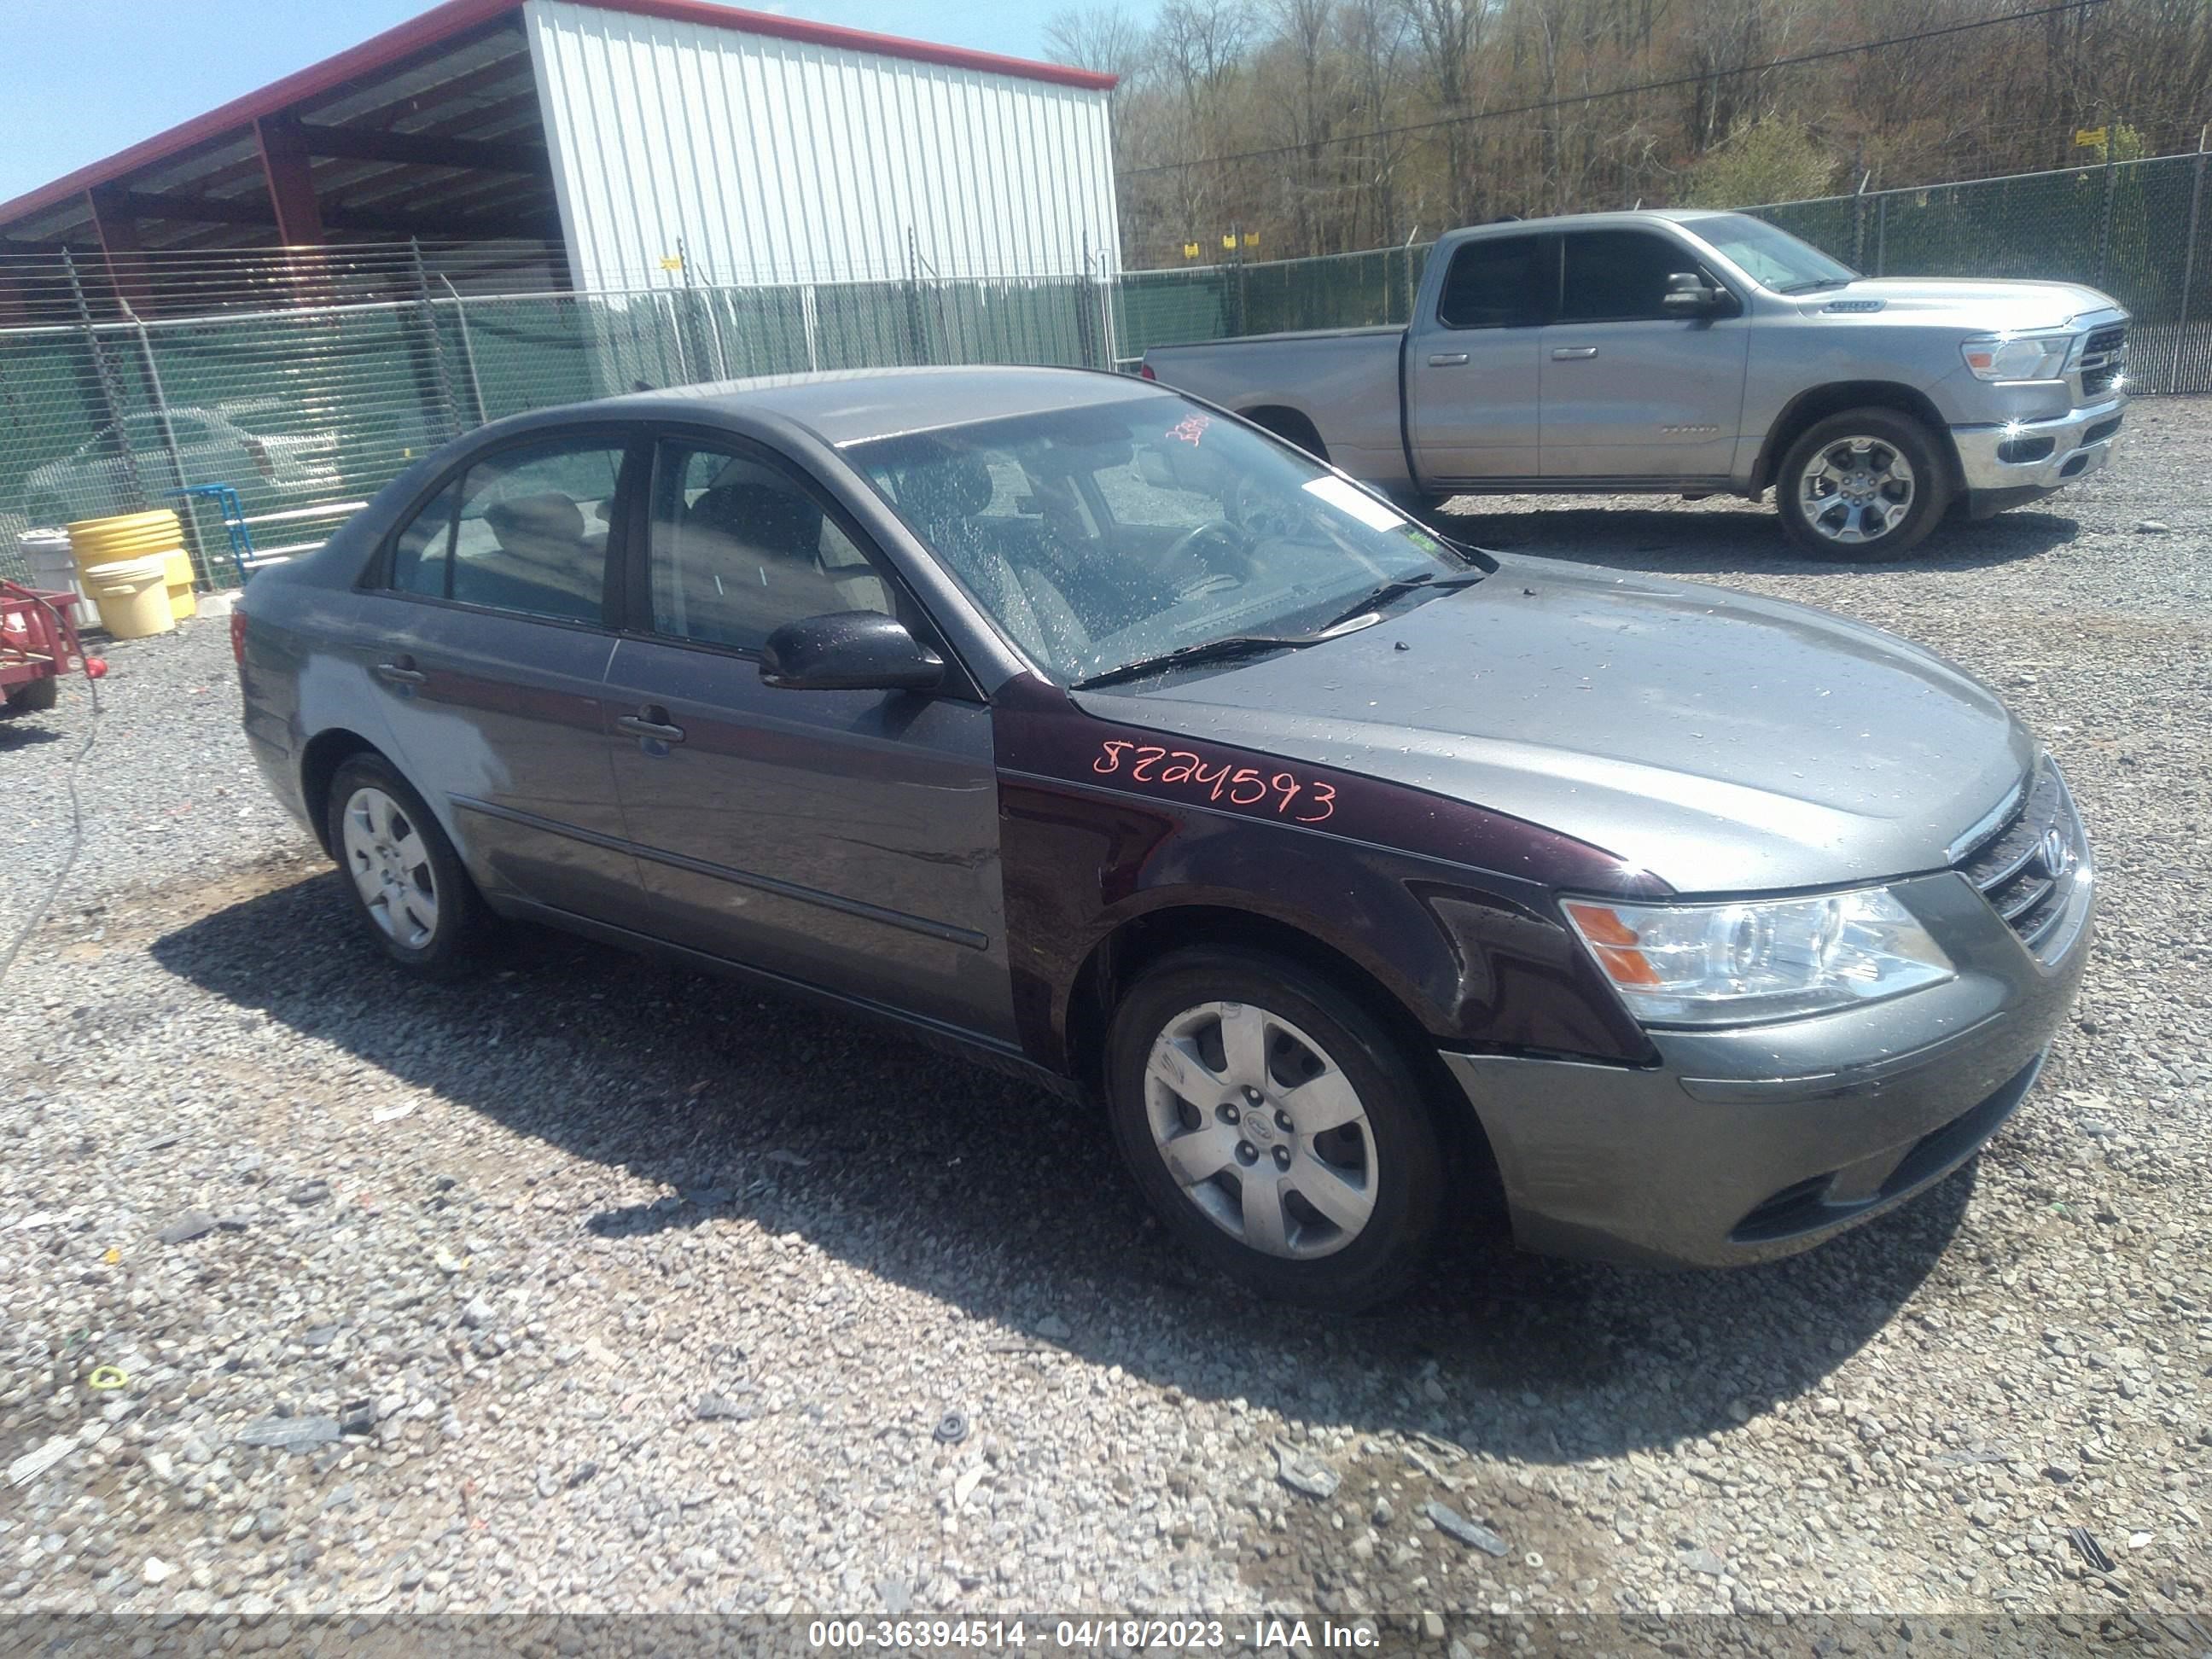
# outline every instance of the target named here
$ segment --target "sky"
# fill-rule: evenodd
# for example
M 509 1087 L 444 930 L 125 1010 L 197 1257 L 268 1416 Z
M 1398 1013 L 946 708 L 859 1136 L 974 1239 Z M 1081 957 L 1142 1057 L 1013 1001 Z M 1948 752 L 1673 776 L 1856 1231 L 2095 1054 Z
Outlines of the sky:
M 9 199 L 353 45 L 430 9 L 434 0 L 0 0 L 0 26 L 7 43 L 7 127 L 0 143 L 0 200 Z M 1022 57 L 1042 56 L 1042 27 L 1057 0 L 758 0 L 751 9 Z

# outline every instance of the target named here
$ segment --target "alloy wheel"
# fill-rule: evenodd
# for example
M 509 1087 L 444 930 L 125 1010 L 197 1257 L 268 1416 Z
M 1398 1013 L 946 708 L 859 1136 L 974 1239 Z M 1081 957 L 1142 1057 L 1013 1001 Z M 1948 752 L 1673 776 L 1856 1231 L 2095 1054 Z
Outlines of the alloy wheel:
M 1374 1133 L 1358 1091 L 1344 1070 L 1317 1041 L 1286 1019 L 1249 1003 L 1208 1002 L 1186 1010 L 1165 1024 L 1152 1046 L 1144 1076 L 1146 1114 L 1158 1153 L 1184 1195 L 1217 1226 L 1249 1248 L 1273 1257 L 1310 1259 L 1330 1255 L 1351 1244 L 1368 1224 L 1376 1203 L 1377 1164 Z
M 404 947 L 419 950 L 428 945 L 437 932 L 439 908 L 435 877 L 427 844 L 403 805 L 381 789 L 363 786 L 348 798 L 341 823 L 345 866 L 372 920 L 388 936 Z
M 1895 445 L 1871 435 L 1844 436 L 1823 446 L 1808 460 L 1799 478 L 1798 502 L 1807 522 L 1818 536 L 1840 544 L 1863 544 L 1877 541 L 1895 531 L 1910 514 L 1917 493 L 1917 481 L 1910 462 Z

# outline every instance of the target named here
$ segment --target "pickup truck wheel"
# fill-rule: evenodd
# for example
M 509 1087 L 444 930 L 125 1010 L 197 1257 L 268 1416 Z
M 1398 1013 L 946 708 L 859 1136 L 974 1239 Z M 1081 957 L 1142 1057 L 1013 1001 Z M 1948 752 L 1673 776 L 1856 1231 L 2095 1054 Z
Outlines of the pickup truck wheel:
M 1820 557 L 1869 561 L 1900 556 L 1918 544 L 1944 516 L 1951 494 L 1947 465 L 1934 438 L 1920 422 L 1890 410 L 1869 408 L 1844 411 L 1820 422 L 1801 436 L 1787 453 L 1777 479 L 1777 501 L 1785 530 L 1802 548 Z
M 489 913 L 441 825 L 413 787 L 380 756 L 362 753 L 343 762 L 331 781 L 326 805 L 329 842 L 348 881 L 352 906 L 371 936 L 394 962 L 424 977 L 449 979 L 469 969 L 491 928 Z
M 1443 1216 L 1445 1155 L 1417 1073 L 1382 1025 L 1327 979 L 1288 959 L 1226 947 L 1176 951 L 1143 975 L 1116 1009 L 1108 1044 L 1107 1086 L 1114 1134 L 1140 1188 L 1180 1247 L 1204 1265 L 1267 1296 L 1333 1312 L 1356 1312 L 1403 1291 L 1425 1261 Z

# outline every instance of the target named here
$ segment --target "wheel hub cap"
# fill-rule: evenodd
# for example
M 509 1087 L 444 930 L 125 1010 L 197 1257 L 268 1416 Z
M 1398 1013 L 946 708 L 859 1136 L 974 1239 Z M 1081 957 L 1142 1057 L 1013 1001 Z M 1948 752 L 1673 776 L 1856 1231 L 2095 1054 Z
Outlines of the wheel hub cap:
M 387 937 L 411 949 L 422 949 L 434 937 L 438 921 L 438 898 L 435 878 L 423 837 L 402 804 L 384 791 L 366 786 L 349 796 L 342 816 L 343 860 L 371 919 Z
M 1146 1068 L 1145 1103 L 1157 1150 L 1179 1188 L 1215 1224 L 1253 1249 L 1281 1258 L 1308 1259 L 1333 1254 L 1353 1242 L 1370 1219 L 1375 1201 L 1376 1161 L 1372 1128 L 1355 1087 L 1331 1055 L 1307 1033 L 1279 1016 L 1250 1005 L 1214 1002 L 1188 1009 L 1166 1024 L 1154 1042 Z
M 1911 465 L 1897 447 L 1871 436 L 1851 436 L 1826 446 L 1810 459 L 1801 475 L 1798 486 L 1799 502 L 1807 521 L 1820 537 L 1840 544 L 1862 544 L 1877 541 L 1893 532 L 1908 517 L 1917 494 L 1917 481 Z

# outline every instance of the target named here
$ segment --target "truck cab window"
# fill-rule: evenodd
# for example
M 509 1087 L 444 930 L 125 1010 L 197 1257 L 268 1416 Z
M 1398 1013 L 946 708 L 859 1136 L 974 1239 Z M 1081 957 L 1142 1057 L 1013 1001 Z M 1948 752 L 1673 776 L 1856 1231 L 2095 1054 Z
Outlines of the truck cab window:
M 1488 328 L 1532 325 L 1541 322 L 1553 270 L 1550 245 L 1543 236 L 1531 234 L 1480 238 L 1462 245 L 1453 255 L 1438 302 L 1439 322 L 1452 328 Z

